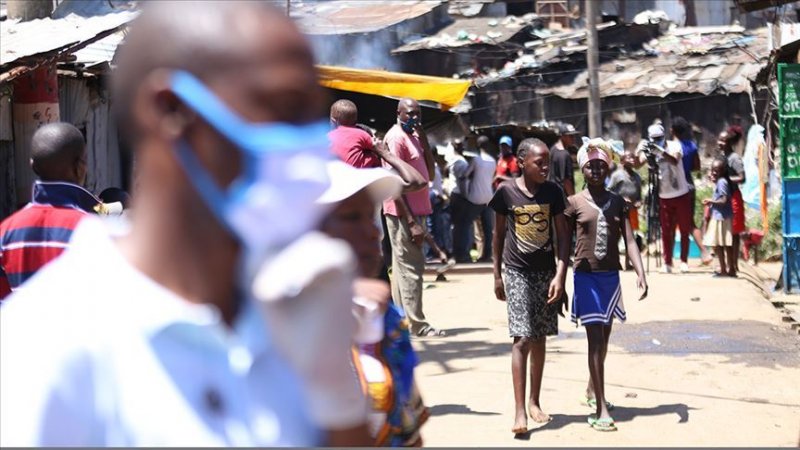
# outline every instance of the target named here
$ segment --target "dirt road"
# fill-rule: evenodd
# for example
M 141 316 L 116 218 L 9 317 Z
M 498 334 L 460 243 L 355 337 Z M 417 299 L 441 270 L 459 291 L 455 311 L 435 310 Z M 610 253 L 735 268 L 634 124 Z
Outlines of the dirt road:
M 614 326 L 606 368 L 607 397 L 618 407 L 613 413 L 620 431 L 605 434 L 591 429 L 585 421 L 591 410 L 580 403 L 588 375 L 584 330 L 561 318 L 559 336 L 549 339 L 542 395 L 543 408 L 554 417 L 550 423 L 533 430 L 516 438 L 510 431 L 514 417 L 505 304 L 494 300 L 491 274 L 451 274 L 447 283 L 427 283 L 424 300 L 426 314 L 434 325 L 450 331 L 451 337 L 415 340 L 422 362 L 417 370 L 418 382 L 433 415 L 422 433 L 429 446 L 797 446 L 800 435 L 800 337 L 781 322 L 779 313 L 745 280 L 713 279 L 706 273 L 679 275 L 650 274 L 651 296 L 645 301 L 637 302 L 633 273 L 622 273 L 623 294 L 629 322 Z

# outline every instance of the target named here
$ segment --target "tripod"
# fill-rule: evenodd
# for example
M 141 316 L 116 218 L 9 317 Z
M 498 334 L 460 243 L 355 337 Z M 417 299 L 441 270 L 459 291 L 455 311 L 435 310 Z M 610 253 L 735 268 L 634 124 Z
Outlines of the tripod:
M 647 230 L 646 245 L 648 246 L 646 271 L 650 273 L 650 261 L 651 253 L 649 250 L 651 242 L 655 244 L 656 267 L 660 267 L 661 253 L 664 249 L 661 249 L 661 227 L 659 211 L 659 191 L 660 187 L 659 174 L 659 169 L 655 154 L 647 153 L 648 171 L 648 190 L 646 200 L 646 210 Z

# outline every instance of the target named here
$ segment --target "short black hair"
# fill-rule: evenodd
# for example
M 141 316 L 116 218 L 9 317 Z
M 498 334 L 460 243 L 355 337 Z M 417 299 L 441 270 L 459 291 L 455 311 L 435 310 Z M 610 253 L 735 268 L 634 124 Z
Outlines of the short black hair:
M 729 169 L 728 162 L 726 157 L 722 155 L 718 155 L 713 159 L 712 164 L 712 168 L 714 164 L 721 164 L 723 168 L 722 174 L 723 178 L 724 178 L 728 179 L 729 175 Z
M 128 209 L 130 202 L 130 196 L 127 192 L 120 188 L 114 187 L 109 187 L 101 192 L 98 197 L 106 204 L 111 203 L 119 202 L 123 205 L 123 209 Z
M 64 122 L 56 122 L 43 125 L 35 131 L 31 140 L 31 161 L 34 172 L 44 181 L 69 181 L 64 179 L 64 175 L 70 167 L 83 157 L 86 147 L 86 143 L 83 134 L 74 125 Z
M 692 135 L 692 128 L 690 124 L 687 120 L 682 117 L 678 116 L 673 119 L 671 128 L 676 137 L 681 140 L 687 140 L 691 139 Z
M 539 147 L 549 151 L 548 146 L 541 140 L 537 138 L 526 138 L 519 143 L 517 150 L 517 158 L 524 159 L 529 151 L 533 150 L 535 147 Z

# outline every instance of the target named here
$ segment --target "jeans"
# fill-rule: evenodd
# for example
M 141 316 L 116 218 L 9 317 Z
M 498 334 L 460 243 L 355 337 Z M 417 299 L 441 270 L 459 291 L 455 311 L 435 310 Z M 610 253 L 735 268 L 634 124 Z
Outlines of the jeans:
M 453 250 L 455 258 L 457 262 L 471 262 L 470 250 L 474 241 L 473 227 L 473 223 L 480 215 L 485 205 L 477 205 L 470 202 L 464 197 L 459 194 L 454 193 L 451 198 L 451 207 L 453 227 Z
M 451 227 L 451 221 L 449 208 L 449 204 L 431 194 L 431 200 L 433 211 L 431 215 L 427 217 L 428 227 L 434 240 L 439 247 L 449 255 L 453 253 L 453 247 Z M 426 250 L 425 253 L 429 258 L 438 258 L 439 254 L 434 254 L 433 249 L 425 243 Z

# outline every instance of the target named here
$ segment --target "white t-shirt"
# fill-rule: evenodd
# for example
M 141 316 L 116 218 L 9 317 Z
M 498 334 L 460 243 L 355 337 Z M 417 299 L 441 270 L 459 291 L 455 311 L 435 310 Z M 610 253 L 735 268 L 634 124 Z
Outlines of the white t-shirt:
M 36 274 L 22 291 L 3 302 L 0 317 L 0 446 L 320 446 L 322 436 L 310 417 L 307 396 L 295 373 L 277 351 L 263 317 L 256 310 L 254 302 L 245 301 L 232 329 L 226 325 L 216 307 L 189 303 L 145 276 L 126 261 L 99 220 L 86 218 L 74 232 L 71 247 L 62 256 Z
M 466 197 L 472 204 L 485 205 L 492 199 L 494 193 L 492 185 L 496 170 L 497 162 L 492 156 L 484 152 L 480 152 L 480 154 L 471 161 L 471 179 Z
M 675 158 L 677 162 L 675 163 L 661 156 L 658 157 L 659 175 L 659 197 L 665 199 L 670 199 L 679 197 L 689 192 L 689 186 L 687 182 L 682 161 L 683 152 L 682 147 L 679 141 L 674 140 L 665 142 L 665 152 Z M 639 146 L 639 154 L 640 160 L 645 160 L 645 155 L 641 149 L 645 144 L 644 140 Z

